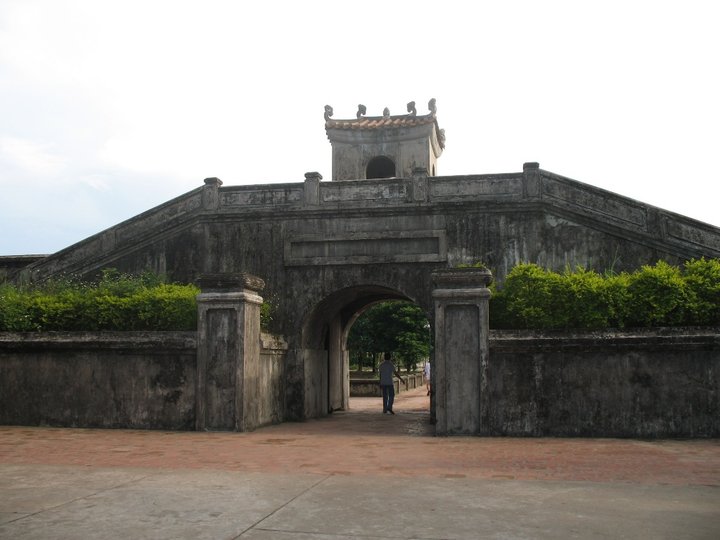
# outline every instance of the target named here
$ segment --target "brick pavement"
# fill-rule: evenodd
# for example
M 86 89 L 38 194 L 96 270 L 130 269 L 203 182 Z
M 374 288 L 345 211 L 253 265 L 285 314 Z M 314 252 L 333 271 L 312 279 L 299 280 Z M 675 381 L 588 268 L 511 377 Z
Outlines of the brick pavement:
M 166 469 L 198 469 L 240 472 L 299 473 L 352 476 L 378 476 L 509 480 L 540 480 L 632 483 L 650 485 L 720 486 L 720 440 L 670 440 L 652 441 L 609 439 L 590 439 L 434 437 L 427 412 L 429 399 L 421 389 L 397 395 L 395 416 L 380 414 L 380 398 L 355 398 L 351 400 L 352 411 L 337 413 L 323 419 L 266 427 L 251 433 L 177 432 L 21 427 L 0 427 L 0 464 L 69 465 L 91 467 L 124 467 Z

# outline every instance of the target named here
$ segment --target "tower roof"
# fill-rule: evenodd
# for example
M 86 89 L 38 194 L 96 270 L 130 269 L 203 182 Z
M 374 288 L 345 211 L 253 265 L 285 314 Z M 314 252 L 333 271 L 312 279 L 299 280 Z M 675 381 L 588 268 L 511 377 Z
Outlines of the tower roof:
M 407 104 L 408 115 L 391 115 L 386 107 L 382 116 L 365 116 L 366 108 L 363 104 L 358 105 L 358 111 L 355 119 L 332 119 L 333 109 L 330 105 L 325 105 L 325 125 L 326 131 L 333 129 L 342 130 L 377 130 L 403 128 L 408 128 L 427 125 L 434 125 L 436 136 L 441 148 L 444 148 L 445 137 L 444 130 L 440 129 L 436 117 L 435 98 L 428 103 L 429 114 L 423 115 L 417 115 L 414 101 Z

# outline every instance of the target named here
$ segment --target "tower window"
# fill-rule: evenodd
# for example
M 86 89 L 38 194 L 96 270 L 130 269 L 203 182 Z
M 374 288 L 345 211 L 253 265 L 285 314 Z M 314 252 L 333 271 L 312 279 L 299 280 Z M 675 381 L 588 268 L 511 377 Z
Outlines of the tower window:
M 366 179 L 389 178 L 396 176 L 396 170 L 395 163 L 389 158 L 385 156 L 377 156 L 370 160 L 367 166 L 366 173 Z

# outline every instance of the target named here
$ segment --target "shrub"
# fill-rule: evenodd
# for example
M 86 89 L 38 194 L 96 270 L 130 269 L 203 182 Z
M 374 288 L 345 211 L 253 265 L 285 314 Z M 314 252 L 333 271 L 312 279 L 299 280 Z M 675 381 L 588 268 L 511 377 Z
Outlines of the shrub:
M 547 271 L 534 264 L 521 264 L 512 269 L 505 281 L 502 291 L 499 295 L 503 299 L 506 312 L 505 321 L 508 326 L 514 328 L 551 328 L 558 325 L 556 306 L 564 301 L 558 287 L 558 275 Z
M 720 325 L 720 260 L 716 259 L 703 259 L 693 260 L 684 263 L 684 278 L 692 298 L 692 302 L 688 310 L 688 319 L 691 324 L 700 325 Z
M 632 273 L 610 274 L 601 275 L 585 269 L 567 270 L 562 274 L 546 270 L 534 264 L 522 264 L 515 267 L 508 275 L 502 289 L 496 291 L 491 301 L 491 328 L 518 328 L 557 329 L 562 328 L 595 329 L 614 327 L 701 325 L 720 324 L 720 261 L 701 259 L 687 262 L 682 269 L 661 261 L 652 266 L 647 265 Z
M 38 286 L 27 288 L 4 285 L 0 288 L 0 330 L 10 331 L 95 330 L 193 330 L 197 325 L 196 295 L 200 292 L 198 288 L 192 285 L 165 284 L 160 276 L 149 274 L 135 276 L 120 273 L 114 270 L 105 270 L 98 283 L 87 283 L 65 277 L 47 282 Z
M 671 326 L 685 323 L 691 299 L 691 295 L 679 268 L 670 265 L 664 261 L 660 261 L 652 267 L 647 265 L 630 275 L 627 288 L 629 302 L 632 309 L 627 309 L 627 318 L 626 325 L 631 326 Z

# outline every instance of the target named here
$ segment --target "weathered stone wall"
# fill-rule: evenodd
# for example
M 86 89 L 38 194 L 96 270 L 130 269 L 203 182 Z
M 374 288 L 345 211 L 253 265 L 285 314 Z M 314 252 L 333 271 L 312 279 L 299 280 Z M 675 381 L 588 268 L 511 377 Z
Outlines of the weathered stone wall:
M 720 329 L 652 329 L 643 331 L 581 334 L 493 331 L 490 340 L 490 354 L 481 409 L 483 435 L 535 436 L 686 437 L 720 437 Z M 0 423 L 8 425 L 42 425 L 115 428 L 191 429 L 195 428 L 196 338 L 194 333 L 78 333 L 4 334 L 0 334 Z M 260 426 L 284 421 L 285 342 L 263 334 L 259 386 L 267 390 L 258 401 L 258 419 Z
M 0 334 L 0 423 L 12 425 L 43 425 L 73 427 L 138 428 L 185 430 L 194 429 L 195 419 L 196 341 L 195 332 L 141 333 L 53 333 L 36 334 Z
M 0 333 L 0 425 L 47 425 L 51 426 L 191 430 L 196 428 L 197 337 L 195 332 L 110 332 L 88 333 L 51 332 L 47 333 Z M 258 426 L 284 421 L 284 385 L 286 345 L 282 339 L 262 334 L 260 364 L 256 370 L 258 392 L 253 420 Z
M 720 437 L 720 328 L 708 329 L 659 329 L 581 334 L 493 331 L 490 340 L 490 358 L 487 376 L 487 395 L 482 401 L 485 406 L 483 435 L 542 436 L 660 437 Z
M 46 255 L 20 255 L 16 256 L 0 256 L 0 283 L 13 280 L 14 276 L 24 268 L 33 263 L 40 261 L 46 257 Z
M 436 269 L 483 261 L 499 282 L 517 262 L 534 262 L 558 270 L 578 264 L 598 270 L 628 270 L 662 259 L 675 264 L 692 257 L 720 257 L 720 229 L 538 169 L 534 164 L 527 164 L 523 173 L 329 182 L 310 179 L 303 183 L 221 187 L 213 178 L 200 188 L 25 267 L 19 279 L 41 279 L 60 272 L 93 275 L 107 266 L 130 272 L 154 271 L 168 274 L 172 280 L 191 282 L 204 273 L 251 273 L 266 280 L 264 296 L 283 308 L 275 314 L 273 331 L 287 336 L 292 348 L 306 313 L 328 295 L 345 287 L 365 284 L 382 285 L 396 290 L 431 311 L 429 274 Z
M 360 378 L 350 378 L 350 397 L 382 397 L 382 390 L 379 384 L 379 378 L 374 379 Z M 405 383 L 401 383 L 396 379 L 394 379 L 395 392 L 397 394 L 423 386 L 425 384 L 423 374 L 409 373 L 411 374 L 403 374 L 402 378 Z

